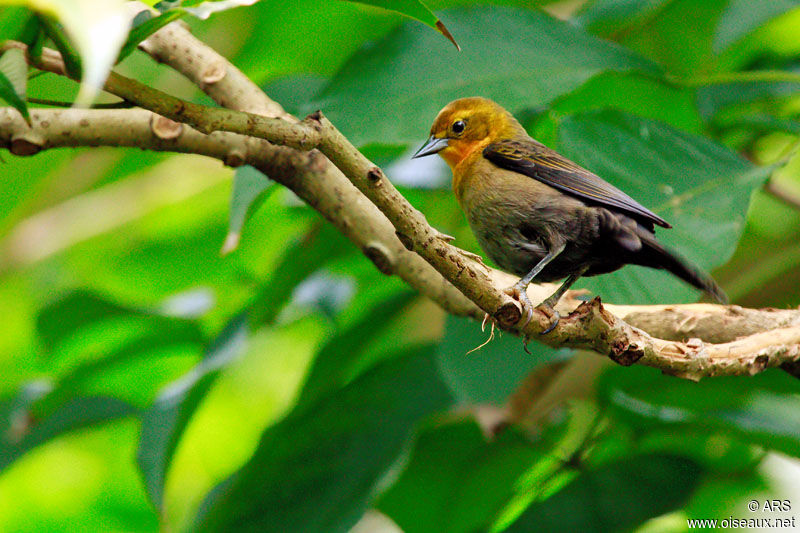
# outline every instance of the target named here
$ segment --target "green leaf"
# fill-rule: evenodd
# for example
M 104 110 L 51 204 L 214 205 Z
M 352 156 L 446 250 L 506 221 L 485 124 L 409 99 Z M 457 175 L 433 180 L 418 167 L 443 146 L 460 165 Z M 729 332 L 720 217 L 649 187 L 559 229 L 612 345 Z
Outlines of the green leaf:
M 248 332 L 245 318 L 241 315 L 229 323 L 207 350 L 202 361 L 181 379 L 168 385 L 143 415 L 142 428 L 137 455 L 137 461 L 143 475 L 146 489 L 151 501 L 158 509 L 162 509 L 165 479 L 175 450 L 182 435 L 192 416 L 221 371 L 241 354 Z
M 448 385 L 453 394 L 460 402 L 468 404 L 504 404 L 526 375 L 538 366 L 570 357 L 572 350 L 555 350 L 539 344 L 529 346 L 535 355 L 525 353 L 522 338 L 495 331 L 494 338 L 484 345 L 490 335 L 488 326 L 484 332 L 478 323 L 469 319 L 452 316 L 447 316 L 445 334 L 437 350 L 437 362 L 441 370 L 443 379 Z M 468 353 L 481 345 L 485 346 Z
M 387 328 L 395 317 L 416 297 L 415 293 L 405 290 L 400 293 L 382 301 L 364 313 L 364 317 L 348 328 L 337 332 L 321 349 L 315 358 L 298 399 L 298 405 L 306 405 L 316 400 L 323 394 L 341 387 L 358 375 L 358 368 L 363 371 L 365 350 L 374 337 Z M 365 331 L 370 331 L 369 335 L 365 335 Z
M 117 62 L 121 61 L 131 54 L 141 42 L 160 29 L 170 23 L 183 17 L 188 12 L 178 9 L 171 9 L 154 17 L 150 10 L 141 11 L 133 21 L 133 27 L 129 33 L 117 57 Z
M 311 101 L 328 82 L 328 78 L 314 74 L 302 73 L 273 79 L 269 83 L 262 86 L 263 90 L 267 94 L 274 100 L 282 105 L 286 111 L 294 115 L 302 115 L 309 101 Z
M 768 176 L 770 168 L 756 167 L 731 150 L 708 139 L 681 132 L 661 123 L 610 110 L 568 116 L 561 121 L 558 134 L 560 152 L 621 189 L 672 224 L 674 229 L 657 231 L 659 240 L 702 268 L 708 269 L 723 264 L 733 253 L 742 230 L 751 195 Z M 615 273 L 584 279 L 578 282 L 606 299 L 622 303 L 649 303 L 690 301 L 697 298 L 698 292 L 667 272 L 641 267 L 628 266 Z
M 86 106 L 90 104 L 101 88 L 116 59 L 129 31 L 131 20 L 126 0 L 104 0 L 100 2 L 93 0 L 27 0 L 23 3 L 35 11 L 43 14 L 42 23 L 64 58 L 67 69 L 73 76 L 81 73 L 81 87 L 75 102 L 79 105 Z M 71 52 L 73 45 L 81 59 L 82 70 L 78 70 L 74 55 Z M 47 20 L 50 15 L 60 23 L 56 25 Z M 67 38 L 58 26 L 62 26 L 72 44 L 68 44 Z
M 662 376 L 643 368 L 612 369 L 600 382 L 598 390 L 601 401 L 610 407 L 615 415 L 633 426 L 650 429 L 664 427 L 688 427 L 710 432 L 725 432 L 742 440 L 795 456 L 800 456 L 800 385 L 790 377 L 776 372 L 769 372 L 743 380 L 735 378 L 721 377 L 696 383 Z
M 131 311 L 94 293 L 83 290 L 76 290 L 50 303 L 41 310 L 37 318 L 37 331 L 47 348 L 52 349 L 79 330 L 99 321 L 121 316 L 130 313 Z
M 788 82 L 765 82 L 749 83 L 743 82 L 705 86 L 697 90 L 697 108 L 706 119 L 711 119 L 727 108 L 756 101 L 774 102 L 780 99 L 795 96 L 800 88 L 800 84 Z M 786 69 L 795 72 L 800 72 L 795 65 L 794 68 Z
M 696 463 L 686 458 L 670 455 L 643 455 L 612 463 L 581 474 L 561 490 L 549 498 L 531 506 L 505 531 L 509 533 L 537 531 L 543 533 L 551 532 L 578 531 L 587 533 L 629 530 L 651 518 L 661 515 L 685 505 L 700 480 L 702 471 Z
M 260 288 L 250 304 L 250 319 L 253 326 L 273 322 L 280 311 L 289 300 L 295 288 L 311 274 L 322 267 L 325 263 L 352 251 L 352 247 L 343 235 L 328 224 L 318 224 L 302 238 L 289 245 L 274 268 L 272 277 Z
M 21 436 L 10 440 L 8 435 L 0 435 L 0 470 L 3 470 L 26 452 L 44 443 L 65 433 L 112 420 L 128 416 L 136 412 L 132 406 L 115 398 L 105 397 L 85 397 L 72 400 L 44 420 L 34 423 L 23 432 Z
M 416 144 L 425 138 L 438 111 L 450 101 L 460 97 L 480 95 L 492 98 L 512 112 L 543 105 L 574 89 L 601 72 L 639 70 L 656 73 L 656 67 L 633 53 L 584 33 L 580 29 L 536 11 L 485 6 L 447 11 L 453 30 L 463 37 L 464 52 L 456 55 L 443 53 L 433 35 L 418 26 L 406 24 L 382 40 L 359 51 L 332 79 L 312 107 L 321 109 L 357 146 L 373 143 L 393 145 Z
M 648 57 L 662 65 L 665 71 L 681 76 L 687 76 L 712 71 L 717 57 L 713 54 L 712 45 L 713 35 L 721 15 L 727 6 L 729 0 L 705 0 L 701 3 L 694 0 L 668 0 L 655 4 L 636 2 L 645 9 L 623 25 L 619 31 L 611 33 L 623 45 Z M 691 22 L 687 23 L 687 16 L 691 16 Z
M 422 353 L 417 356 L 391 362 L 374 368 L 345 387 L 321 399 L 311 407 L 293 411 L 282 421 L 266 430 L 252 458 L 240 471 L 209 494 L 202 506 L 196 526 L 201 531 L 250 530 L 268 532 L 302 531 L 347 532 L 371 504 L 378 483 L 398 457 L 419 419 L 450 404 L 450 397 L 439 379 L 430 353 Z
M 189 0 L 182 3 L 182 9 L 201 19 L 205 20 L 212 14 L 243 6 L 249 6 L 254 4 L 259 0 L 215 0 L 211 1 L 193 0 Z
M 46 16 L 40 16 L 39 20 L 46 34 L 53 42 L 61 56 L 64 63 L 66 74 L 76 79 L 81 79 L 83 69 L 81 57 L 75 49 L 67 36 L 63 27 L 56 21 L 52 20 Z
M 668 0 L 596 0 L 584 4 L 576 16 L 572 20 L 583 27 L 587 27 L 593 32 L 603 35 L 610 35 L 623 32 L 629 26 L 655 15 L 658 11 Z
M 85 352 L 95 358 L 121 359 L 154 346 L 159 342 L 170 344 L 182 339 L 188 342 L 198 342 L 202 340 L 202 334 L 196 322 L 182 318 L 166 316 L 158 311 L 125 307 L 89 291 L 75 290 L 44 307 L 37 317 L 37 329 L 50 358 L 64 359 L 63 363 L 68 364 L 79 355 Z M 136 349 L 141 342 L 142 349 Z
M 718 53 L 724 50 L 739 41 L 745 36 L 772 19 L 800 6 L 800 0 L 771 0 L 767 1 L 757 0 L 729 0 L 728 6 L 722 15 L 714 34 L 713 47 L 714 51 Z
M 13 38 L 18 40 L 22 40 L 25 34 L 25 29 L 31 17 L 31 13 L 29 9 L 22 7 L 5 7 L 0 10 L 0 34 L 4 39 L 9 38 Z
M 257 169 L 249 165 L 245 165 L 237 168 L 234 174 L 229 221 L 229 229 L 221 253 L 227 254 L 238 248 L 242 229 L 249 215 L 257 208 L 269 192 L 275 189 L 275 183 Z
M 462 50 L 443 23 L 436 16 L 424 3 L 418 0 L 347 0 L 370 5 L 397 12 L 424 23 L 439 32 L 454 44 L 458 50 Z
M 800 121 L 787 118 L 779 118 L 766 114 L 760 113 L 744 116 L 720 119 L 714 122 L 716 126 L 745 128 L 756 134 L 763 134 L 773 132 L 783 132 L 792 135 L 800 135 Z
M 708 470 L 725 474 L 745 474 L 752 471 L 762 460 L 766 452 L 762 447 L 744 441 L 726 432 L 712 432 L 705 428 L 689 426 L 684 428 L 677 428 L 673 425 L 666 425 L 639 435 L 636 441 L 637 449 L 644 453 L 673 453 L 692 458 Z
M 353 276 L 334 274 L 322 268 L 304 280 L 293 290 L 291 304 L 287 309 L 286 314 L 282 315 L 282 319 L 291 320 L 297 317 L 297 314 L 303 315 L 311 311 L 319 313 L 334 322 L 338 315 L 350 302 L 354 294 L 357 282 Z
M 111 394 L 137 405 L 148 404 L 161 384 L 184 371 L 191 358 L 199 353 L 204 339 L 203 333 L 196 321 L 161 314 L 157 312 L 124 307 L 87 291 L 75 291 L 43 308 L 37 319 L 38 332 L 44 346 L 48 372 L 57 378 L 53 391 L 35 404 L 36 416 L 46 416 L 73 397 L 86 395 Z
M 189 14 L 193 15 L 201 19 L 207 19 L 211 14 L 238 7 L 251 5 L 258 0 L 217 0 L 209 2 L 184 2 L 182 6 L 168 7 L 160 13 L 156 13 L 146 10 L 139 12 L 133 22 L 133 26 L 117 57 L 117 62 L 121 61 L 133 52 L 139 44 L 164 26 Z M 197 7 L 187 7 L 193 5 Z
M 539 446 L 532 445 L 529 439 L 513 428 L 504 431 L 493 440 L 487 440 L 473 419 L 426 428 L 417 438 L 407 465 L 395 483 L 381 497 L 375 507 L 391 518 L 405 533 L 471 533 L 490 523 L 499 511 L 511 498 L 518 486 L 518 480 L 532 464 L 543 456 L 544 452 Z
M 610 72 L 596 76 L 574 91 L 554 101 L 548 110 L 548 117 L 557 124 L 564 116 L 592 110 L 607 109 L 614 109 L 642 117 L 660 121 L 681 130 L 700 134 L 706 131 L 696 104 L 697 94 L 695 90 L 686 88 L 676 88 L 654 78 L 640 75 Z
M 17 48 L 13 48 L 8 50 L 0 56 L 0 99 L 4 100 L 13 107 L 18 110 L 29 125 L 31 125 L 30 117 L 28 112 L 26 100 L 27 75 L 28 69 L 23 51 Z
M 135 403 L 134 399 L 126 396 L 130 391 L 140 397 L 144 396 L 148 402 L 152 398 L 147 396 L 159 382 L 148 383 L 144 373 L 131 370 L 130 365 L 138 360 L 149 368 L 157 369 L 154 360 L 158 357 L 175 353 L 184 354 L 179 350 L 184 349 L 187 355 L 199 352 L 203 337 L 199 327 L 194 322 L 165 318 L 141 329 L 141 334 L 121 343 L 110 345 L 98 358 L 79 363 L 58 379 L 51 392 L 36 403 L 35 410 L 36 415 L 49 414 L 72 398 L 90 393 L 97 393 L 99 388 L 112 394 L 118 386 L 121 379 L 131 385 L 136 385 L 129 391 L 119 391 L 117 395 Z M 167 379 L 167 375 L 158 377 Z

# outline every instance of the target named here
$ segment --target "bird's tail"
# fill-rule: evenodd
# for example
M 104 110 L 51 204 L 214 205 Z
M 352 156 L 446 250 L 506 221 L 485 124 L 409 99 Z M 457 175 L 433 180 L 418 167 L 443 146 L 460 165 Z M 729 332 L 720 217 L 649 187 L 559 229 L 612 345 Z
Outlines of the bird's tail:
M 666 248 L 656 240 L 654 235 L 648 232 L 644 235 L 639 235 L 643 246 L 637 257 L 639 264 L 655 268 L 665 269 L 695 287 L 704 291 L 712 297 L 717 303 L 728 304 L 728 297 L 715 281 L 707 274 L 681 256 Z

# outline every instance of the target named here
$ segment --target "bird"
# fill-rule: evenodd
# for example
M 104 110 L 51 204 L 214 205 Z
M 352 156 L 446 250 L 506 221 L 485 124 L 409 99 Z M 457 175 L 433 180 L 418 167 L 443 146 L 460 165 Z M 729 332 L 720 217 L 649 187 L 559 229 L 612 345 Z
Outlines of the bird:
M 521 303 L 525 312 L 525 325 L 531 320 L 534 308 L 526 292 L 529 284 L 564 280 L 557 290 L 536 307 L 548 316 L 551 324 L 541 334 L 547 334 L 557 326 L 560 317 L 554 307 L 565 292 L 582 276 L 593 276 L 616 271 L 628 263 L 666 270 L 691 285 L 706 292 L 717 302 L 727 303 L 727 296 L 712 278 L 687 260 L 664 246 L 656 239 L 654 227 L 671 228 L 668 222 L 598 176 L 532 138 L 510 112 L 491 100 L 480 96 L 453 100 L 441 110 L 435 119 L 428 139 L 412 157 L 416 158 L 439 154 L 452 170 L 454 193 L 481 248 L 501 268 L 522 278 L 504 291 Z

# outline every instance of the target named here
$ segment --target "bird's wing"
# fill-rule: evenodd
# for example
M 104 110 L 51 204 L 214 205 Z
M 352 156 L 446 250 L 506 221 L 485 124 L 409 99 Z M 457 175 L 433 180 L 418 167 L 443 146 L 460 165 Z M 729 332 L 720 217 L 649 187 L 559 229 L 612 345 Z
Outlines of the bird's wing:
M 648 225 L 655 224 L 667 228 L 671 227 L 666 221 L 641 205 L 626 194 L 589 171 L 581 167 L 534 140 L 506 140 L 489 144 L 483 151 L 484 157 L 499 167 L 526 175 L 543 183 L 594 205 L 611 207 L 624 212 Z

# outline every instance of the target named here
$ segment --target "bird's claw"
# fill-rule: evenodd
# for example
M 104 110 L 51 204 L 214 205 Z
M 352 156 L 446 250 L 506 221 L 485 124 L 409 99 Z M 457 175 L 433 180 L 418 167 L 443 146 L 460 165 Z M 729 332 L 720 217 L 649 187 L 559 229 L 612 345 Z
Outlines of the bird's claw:
M 529 324 L 533 317 L 533 306 L 529 298 L 525 289 L 515 285 L 514 285 L 503 290 L 503 292 L 516 300 L 521 304 L 523 313 L 523 320 L 519 325 L 520 329 L 522 329 Z
M 522 321 L 519 325 L 520 329 L 524 329 L 532 320 L 535 309 L 543 313 L 550 319 L 551 323 L 545 330 L 540 333 L 542 335 L 548 334 L 555 329 L 559 322 L 560 318 L 560 314 L 546 300 L 534 308 L 525 290 L 517 285 L 505 288 L 503 292 L 518 301 L 522 305 L 523 311 L 523 317 Z M 528 335 L 526 335 L 524 344 L 527 352 Z
M 551 322 L 550 326 L 540 333 L 540 335 L 545 335 L 549 333 L 555 329 L 559 322 L 560 318 L 560 314 L 551 306 L 544 302 L 537 307 L 537 311 L 538 310 L 550 318 Z

